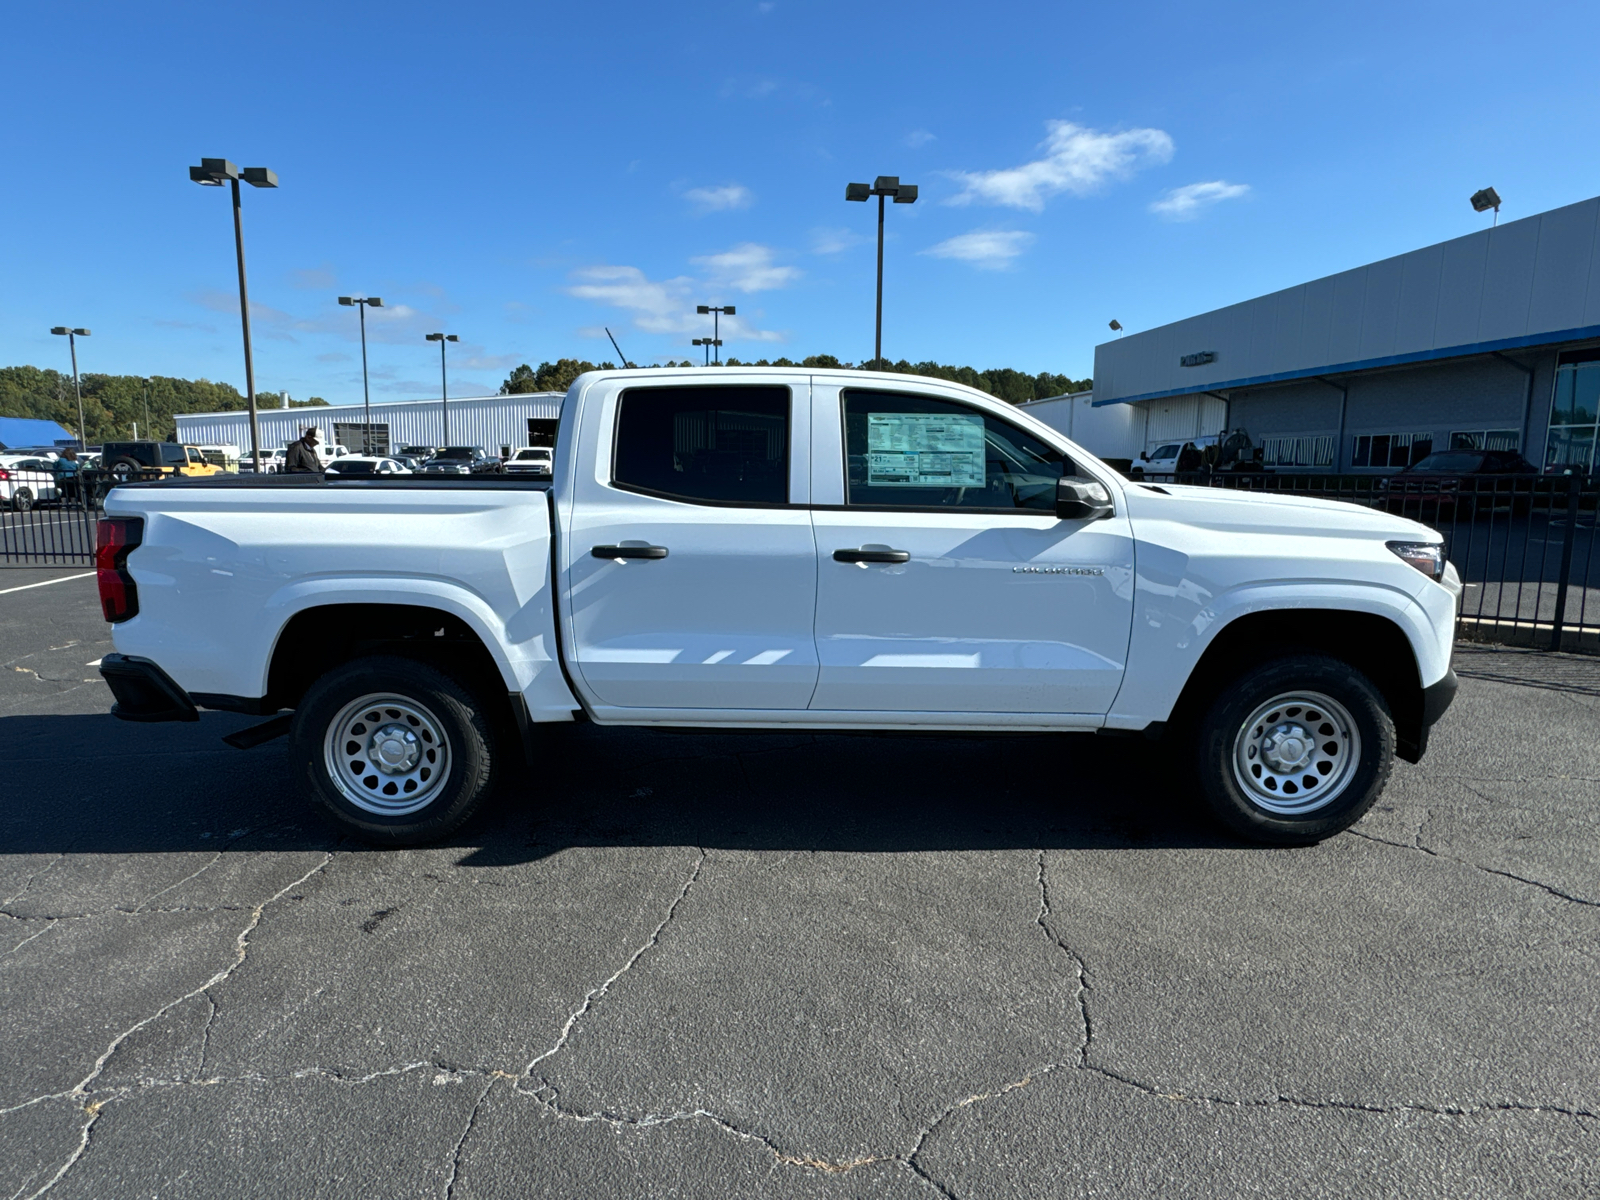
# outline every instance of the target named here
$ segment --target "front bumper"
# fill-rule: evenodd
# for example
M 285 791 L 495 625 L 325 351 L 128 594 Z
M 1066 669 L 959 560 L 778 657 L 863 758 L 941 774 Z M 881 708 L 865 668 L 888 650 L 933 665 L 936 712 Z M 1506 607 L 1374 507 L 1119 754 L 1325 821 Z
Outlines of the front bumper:
M 192 699 L 153 660 L 113 653 L 103 656 L 99 669 L 116 699 L 111 712 L 120 719 L 138 722 L 199 721 L 198 711 Z

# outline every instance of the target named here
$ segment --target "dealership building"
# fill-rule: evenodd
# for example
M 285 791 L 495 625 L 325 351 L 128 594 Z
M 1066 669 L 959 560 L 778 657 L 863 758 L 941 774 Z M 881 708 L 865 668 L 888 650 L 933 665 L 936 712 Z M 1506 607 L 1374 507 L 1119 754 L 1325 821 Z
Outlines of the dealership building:
M 1600 388 L 1600 197 L 1491 228 L 1099 345 L 1095 353 L 1093 407 L 1128 406 L 1132 445 L 1148 450 L 1244 428 L 1262 451 L 1264 464 L 1275 469 L 1343 473 L 1392 472 L 1435 450 L 1456 447 L 1516 450 L 1542 468 L 1594 471 Z
M 404 446 L 480 446 L 491 454 L 534 445 L 552 446 L 564 393 L 548 392 L 450 399 L 446 405 L 438 399 L 373 404 L 258 409 L 258 424 L 263 452 L 276 450 L 299 438 L 308 426 L 317 425 L 323 442 L 361 453 L 370 426 L 370 443 L 375 453 L 388 453 Z M 176 414 L 177 439 L 190 445 L 232 445 L 248 453 L 250 440 L 248 412 Z

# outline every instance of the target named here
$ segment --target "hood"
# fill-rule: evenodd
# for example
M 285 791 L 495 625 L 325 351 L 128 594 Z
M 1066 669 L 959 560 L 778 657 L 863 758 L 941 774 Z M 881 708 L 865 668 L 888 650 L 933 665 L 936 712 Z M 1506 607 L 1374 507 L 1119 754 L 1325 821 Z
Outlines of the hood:
M 1123 485 L 1132 518 L 1173 520 L 1213 529 L 1246 532 L 1293 532 L 1310 535 L 1322 533 L 1333 535 L 1365 534 L 1387 538 L 1437 542 L 1444 540 L 1439 532 L 1419 522 L 1352 502 L 1246 489 L 1129 482 Z

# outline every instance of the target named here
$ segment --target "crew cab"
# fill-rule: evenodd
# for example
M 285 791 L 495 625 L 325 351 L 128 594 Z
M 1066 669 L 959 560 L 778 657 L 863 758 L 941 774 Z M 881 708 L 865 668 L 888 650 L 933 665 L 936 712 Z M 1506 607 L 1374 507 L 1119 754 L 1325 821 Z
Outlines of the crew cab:
M 244 747 L 287 733 L 294 770 L 337 821 L 373 841 L 400 845 L 441 837 L 467 818 L 522 749 L 539 756 L 542 726 L 563 722 L 667 728 L 1091 733 L 1164 740 L 1186 756 L 1212 812 L 1240 835 L 1275 844 L 1308 844 L 1350 826 L 1377 800 L 1397 756 L 1416 762 L 1456 686 L 1450 663 L 1459 581 L 1433 529 L 1372 508 L 1292 496 L 1130 482 L 1054 430 L 1004 402 L 953 383 L 884 372 L 730 368 L 590 372 L 575 381 L 562 403 L 552 483 L 519 476 L 252 476 L 120 486 L 107 496 L 97 552 L 101 594 L 117 650 L 100 664 L 125 720 L 195 720 L 200 707 L 269 717 L 228 739 Z

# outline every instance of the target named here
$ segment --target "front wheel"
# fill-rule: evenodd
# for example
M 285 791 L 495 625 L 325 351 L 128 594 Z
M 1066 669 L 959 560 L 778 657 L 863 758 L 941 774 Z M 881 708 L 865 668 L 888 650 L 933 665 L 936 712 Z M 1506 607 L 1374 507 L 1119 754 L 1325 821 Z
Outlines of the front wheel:
M 1256 667 L 1224 688 L 1200 724 L 1196 746 L 1200 783 L 1212 812 L 1229 828 L 1251 840 L 1278 845 L 1310 845 L 1350 827 L 1371 808 L 1389 780 L 1395 747 L 1394 725 L 1385 699 L 1365 675 L 1346 663 L 1324 656 L 1296 654 Z
M 357 660 L 335 669 L 312 686 L 296 710 L 291 730 L 292 753 L 302 765 L 314 793 L 338 824 L 369 841 L 389 845 L 411 845 L 442 838 L 470 817 L 490 789 L 495 764 L 490 719 L 479 699 L 450 676 L 416 660 L 384 656 Z

